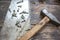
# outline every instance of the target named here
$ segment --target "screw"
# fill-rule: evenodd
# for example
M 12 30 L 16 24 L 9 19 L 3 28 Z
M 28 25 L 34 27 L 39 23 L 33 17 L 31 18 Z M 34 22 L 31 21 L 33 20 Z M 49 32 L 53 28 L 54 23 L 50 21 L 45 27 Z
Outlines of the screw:
M 13 12 L 12 17 L 17 17 L 14 9 Z
M 24 13 L 25 14 L 29 14 L 25 11 L 21 12 L 20 14 Z
M 16 26 L 21 28 L 21 25 L 17 25 L 21 22 L 17 21 L 15 25 L 16 25 Z
M 20 23 L 25 22 L 25 20 L 24 20 Z
M 24 0 L 20 0 L 20 1 L 16 3 L 18 4 L 24 2 L 22 1 Z
M 25 18 L 22 14 L 21 18 L 24 19 Z
M 19 21 L 17 21 L 15 25 L 18 25 L 19 23 Z
M 18 13 L 19 11 L 19 7 L 17 11 Z
M 21 5 L 19 6 L 17 6 L 21 8 L 23 6 Z

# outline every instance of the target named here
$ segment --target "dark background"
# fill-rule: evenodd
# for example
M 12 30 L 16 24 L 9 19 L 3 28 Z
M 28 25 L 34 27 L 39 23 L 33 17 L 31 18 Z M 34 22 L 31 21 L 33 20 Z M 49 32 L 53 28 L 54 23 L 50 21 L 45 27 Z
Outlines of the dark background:
M 0 30 L 1 30 L 3 23 L 5 19 L 6 14 L 10 3 L 12 1 L 10 0 L 0 0 Z
M 2 37 L 3 39 L 3 35 L 1 35 L 1 29 L 2 29 L 5 18 L 8 8 L 10 4 L 11 0 L 0 0 L 0 40 L 1 40 Z

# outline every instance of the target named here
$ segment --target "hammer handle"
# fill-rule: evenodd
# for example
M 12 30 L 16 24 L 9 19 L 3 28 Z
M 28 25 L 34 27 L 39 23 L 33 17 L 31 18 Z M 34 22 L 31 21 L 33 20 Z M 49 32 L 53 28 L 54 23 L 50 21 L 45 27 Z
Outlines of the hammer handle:
M 18 40 L 28 40 L 40 30 L 41 30 L 41 29 L 44 25 L 50 21 L 48 17 L 45 17 L 39 22 L 40 23 L 35 26 L 24 35 Z

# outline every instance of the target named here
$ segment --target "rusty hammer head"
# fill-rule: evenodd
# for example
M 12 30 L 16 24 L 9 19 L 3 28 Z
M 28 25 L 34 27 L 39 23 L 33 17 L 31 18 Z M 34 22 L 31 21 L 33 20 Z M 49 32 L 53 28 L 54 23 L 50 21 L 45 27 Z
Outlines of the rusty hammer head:
M 60 25 L 60 21 L 51 13 L 49 13 L 46 9 L 44 9 L 42 10 L 41 11 L 42 18 L 43 17 L 47 16 L 51 21 L 52 23 L 59 26 Z

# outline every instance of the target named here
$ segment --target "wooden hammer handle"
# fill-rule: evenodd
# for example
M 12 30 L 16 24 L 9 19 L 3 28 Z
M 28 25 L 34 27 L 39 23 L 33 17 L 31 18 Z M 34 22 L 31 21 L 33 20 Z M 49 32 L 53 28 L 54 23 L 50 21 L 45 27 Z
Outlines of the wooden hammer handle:
M 40 23 L 35 26 L 30 30 L 23 36 L 18 40 L 28 40 L 29 39 L 39 31 L 44 25 L 50 21 L 48 17 L 45 17 L 39 22 Z

